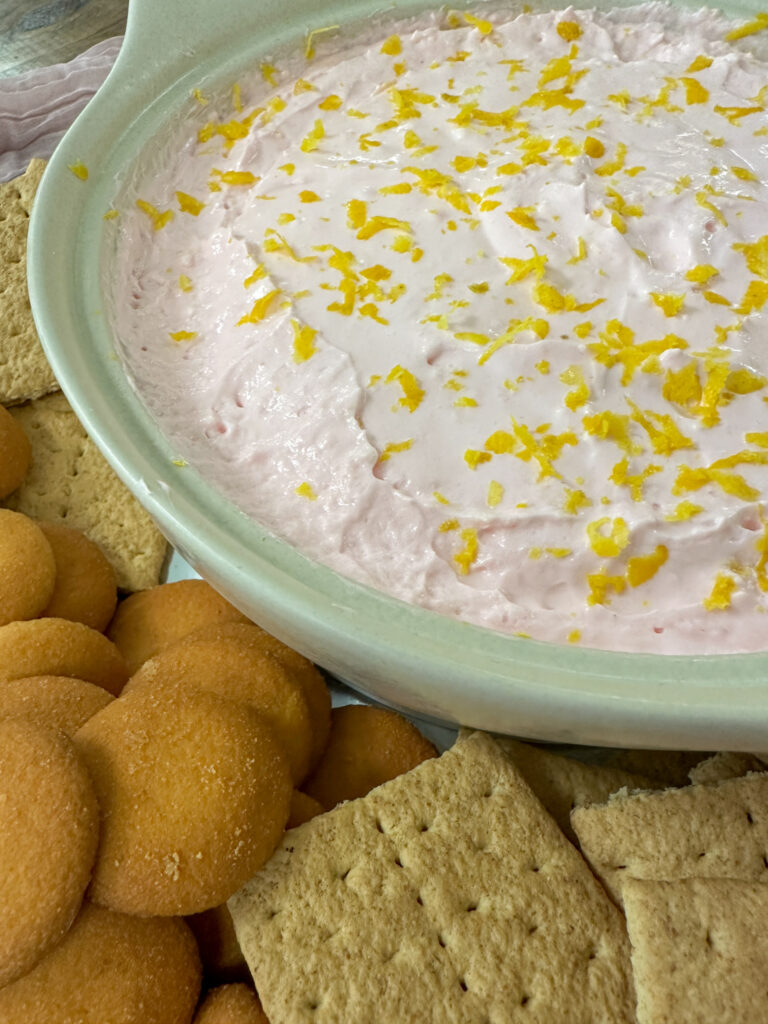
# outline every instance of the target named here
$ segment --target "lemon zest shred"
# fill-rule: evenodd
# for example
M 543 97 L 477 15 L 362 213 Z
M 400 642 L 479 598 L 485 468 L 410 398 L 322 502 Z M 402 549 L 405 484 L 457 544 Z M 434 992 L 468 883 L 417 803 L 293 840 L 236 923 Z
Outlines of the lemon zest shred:
M 686 500 L 678 503 L 674 510 L 665 516 L 665 521 L 673 522 L 678 521 L 686 521 L 694 517 L 704 511 L 704 507 Z
M 737 582 L 734 577 L 722 572 L 717 574 L 710 595 L 703 600 L 704 607 L 709 611 L 723 611 L 730 607 L 733 594 L 737 586 Z
M 587 524 L 586 530 L 591 548 L 601 558 L 616 557 L 629 543 L 629 528 L 625 520 L 621 517 L 617 517 L 613 520 L 609 517 L 602 517 Z M 606 535 L 605 530 L 609 525 L 610 532 Z
M 609 592 L 620 595 L 626 588 L 626 581 L 623 576 L 615 575 L 608 575 L 604 569 L 600 569 L 598 572 L 586 575 L 589 588 L 587 603 L 591 606 L 598 604 L 607 605 L 611 603 L 608 596 Z
M 249 313 L 246 314 L 237 321 L 237 326 L 248 324 L 256 324 L 261 322 L 274 312 L 274 308 L 275 300 L 282 294 L 280 289 L 272 289 L 255 301 Z
M 473 528 L 467 528 L 461 531 L 461 538 L 464 543 L 463 550 L 454 555 L 454 561 L 457 565 L 461 575 L 467 575 L 472 564 L 476 561 L 479 548 L 477 530 Z
M 172 210 L 160 211 L 154 206 L 145 200 L 137 199 L 136 206 L 146 214 L 151 220 L 154 230 L 161 230 L 168 223 L 172 220 L 174 215 Z
M 768 12 L 758 12 L 755 18 L 729 31 L 724 37 L 726 41 L 732 42 L 762 31 L 768 28 Z
M 635 587 L 640 586 L 655 576 L 658 570 L 667 562 L 669 554 L 668 549 L 664 544 L 659 544 L 652 553 L 645 555 L 640 555 L 629 558 L 627 564 L 626 578 L 630 586 Z
M 175 194 L 181 211 L 190 214 L 197 217 L 205 206 L 205 203 L 198 199 L 184 192 L 176 191 Z
M 318 495 L 307 481 L 304 481 L 295 488 L 295 493 L 299 496 L 311 501 L 317 501 Z
M 293 348 L 293 361 L 297 363 L 305 362 L 314 355 L 316 351 L 316 347 L 314 343 L 317 335 L 317 331 L 308 325 L 302 325 L 297 319 L 291 318 L 291 325 L 294 333 Z

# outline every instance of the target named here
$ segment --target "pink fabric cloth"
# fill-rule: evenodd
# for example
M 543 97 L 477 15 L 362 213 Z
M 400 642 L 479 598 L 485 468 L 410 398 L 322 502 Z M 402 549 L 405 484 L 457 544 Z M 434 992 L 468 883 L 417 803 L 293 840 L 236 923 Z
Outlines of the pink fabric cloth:
M 97 44 L 69 62 L 26 72 L 19 75 L 0 79 L 0 181 L 6 181 L 22 173 L 32 157 L 49 158 L 60 139 L 106 78 L 120 49 L 122 37 L 113 37 Z

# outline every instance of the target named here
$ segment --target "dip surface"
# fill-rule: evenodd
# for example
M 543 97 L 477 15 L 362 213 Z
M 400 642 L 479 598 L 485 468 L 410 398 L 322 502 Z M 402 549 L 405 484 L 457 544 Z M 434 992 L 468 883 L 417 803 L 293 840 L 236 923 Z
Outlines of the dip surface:
M 653 5 L 604 14 L 588 12 L 436 14 L 344 35 L 317 33 L 304 54 L 273 58 L 218 97 L 200 94 L 115 202 L 115 263 L 109 286 L 118 347 L 139 394 L 181 455 L 250 515 L 310 557 L 397 598 L 494 629 L 604 649 L 684 653 L 761 650 L 768 647 L 768 343 L 764 305 L 768 299 L 768 139 L 766 64 L 747 53 L 748 36 L 709 11 L 686 14 Z

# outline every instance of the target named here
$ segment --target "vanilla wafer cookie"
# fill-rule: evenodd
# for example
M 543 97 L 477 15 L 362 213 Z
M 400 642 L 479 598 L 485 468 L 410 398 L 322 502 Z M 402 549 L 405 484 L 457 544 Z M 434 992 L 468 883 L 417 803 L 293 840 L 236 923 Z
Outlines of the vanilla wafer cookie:
M 57 617 L 79 622 L 102 632 L 106 629 L 114 613 L 117 601 L 117 586 L 115 570 L 99 546 L 79 530 L 58 523 L 37 522 L 51 547 L 56 565 L 56 578 L 52 595 L 42 614 L 47 617 Z
M 100 845 L 89 893 L 93 901 L 121 912 L 145 915 L 189 915 L 221 904 L 267 861 L 282 834 L 289 812 L 291 785 L 287 760 L 267 724 L 249 705 L 199 690 L 167 697 L 139 692 L 121 697 L 90 718 L 73 739 L 92 776 L 102 812 Z
M 32 619 L 41 614 L 53 595 L 56 577 L 56 564 L 50 543 L 36 523 L 28 517 L 20 513 L 0 508 L 0 626 L 19 620 Z
M 108 634 L 126 658 L 132 675 L 148 660 L 166 647 L 178 642 L 203 626 L 232 622 L 247 623 L 248 619 L 215 590 L 210 584 L 201 579 L 184 579 L 150 587 L 127 597 L 121 602 L 109 627 Z
M 270 1024 L 255 993 L 250 986 L 241 983 L 221 986 L 208 992 L 194 1019 L 193 1024 Z
M 127 666 L 117 647 L 101 633 L 81 623 L 59 618 L 40 618 L 24 621 L 14 621 L 0 626 L 0 681 L 39 675 L 63 675 L 84 680 L 101 686 L 114 696 L 120 692 L 128 677 Z
M 0 719 L 0 989 L 32 969 L 62 938 L 78 913 L 94 862 L 98 838 L 99 810 L 93 785 L 84 764 L 71 743 L 62 733 L 24 718 Z
M 187 1024 L 191 1020 L 201 987 L 200 961 L 193 936 L 184 922 L 176 918 L 142 917 L 125 915 L 96 906 L 86 901 L 72 926 L 61 942 L 31 971 L 14 983 L 0 990 L 0 1024 L 128 1024 Z
M 58 729 L 70 737 L 91 717 L 114 699 L 107 690 L 101 686 L 72 677 L 52 675 L 41 675 L 0 681 L 0 718 L 13 717 L 29 718 L 48 726 Z

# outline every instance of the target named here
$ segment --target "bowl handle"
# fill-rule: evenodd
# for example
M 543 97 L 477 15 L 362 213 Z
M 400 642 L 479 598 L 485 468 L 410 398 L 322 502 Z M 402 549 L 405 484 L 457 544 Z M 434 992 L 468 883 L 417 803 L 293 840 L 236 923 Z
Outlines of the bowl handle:
M 103 87 L 106 93 L 130 83 L 131 92 L 146 91 L 148 100 L 155 97 L 189 68 L 197 65 L 232 36 L 232 25 L 238 25 L 241 32 L 258 32 L 259 5 L 250 0 L 129 0 L 125 37 L 118 57 Z

